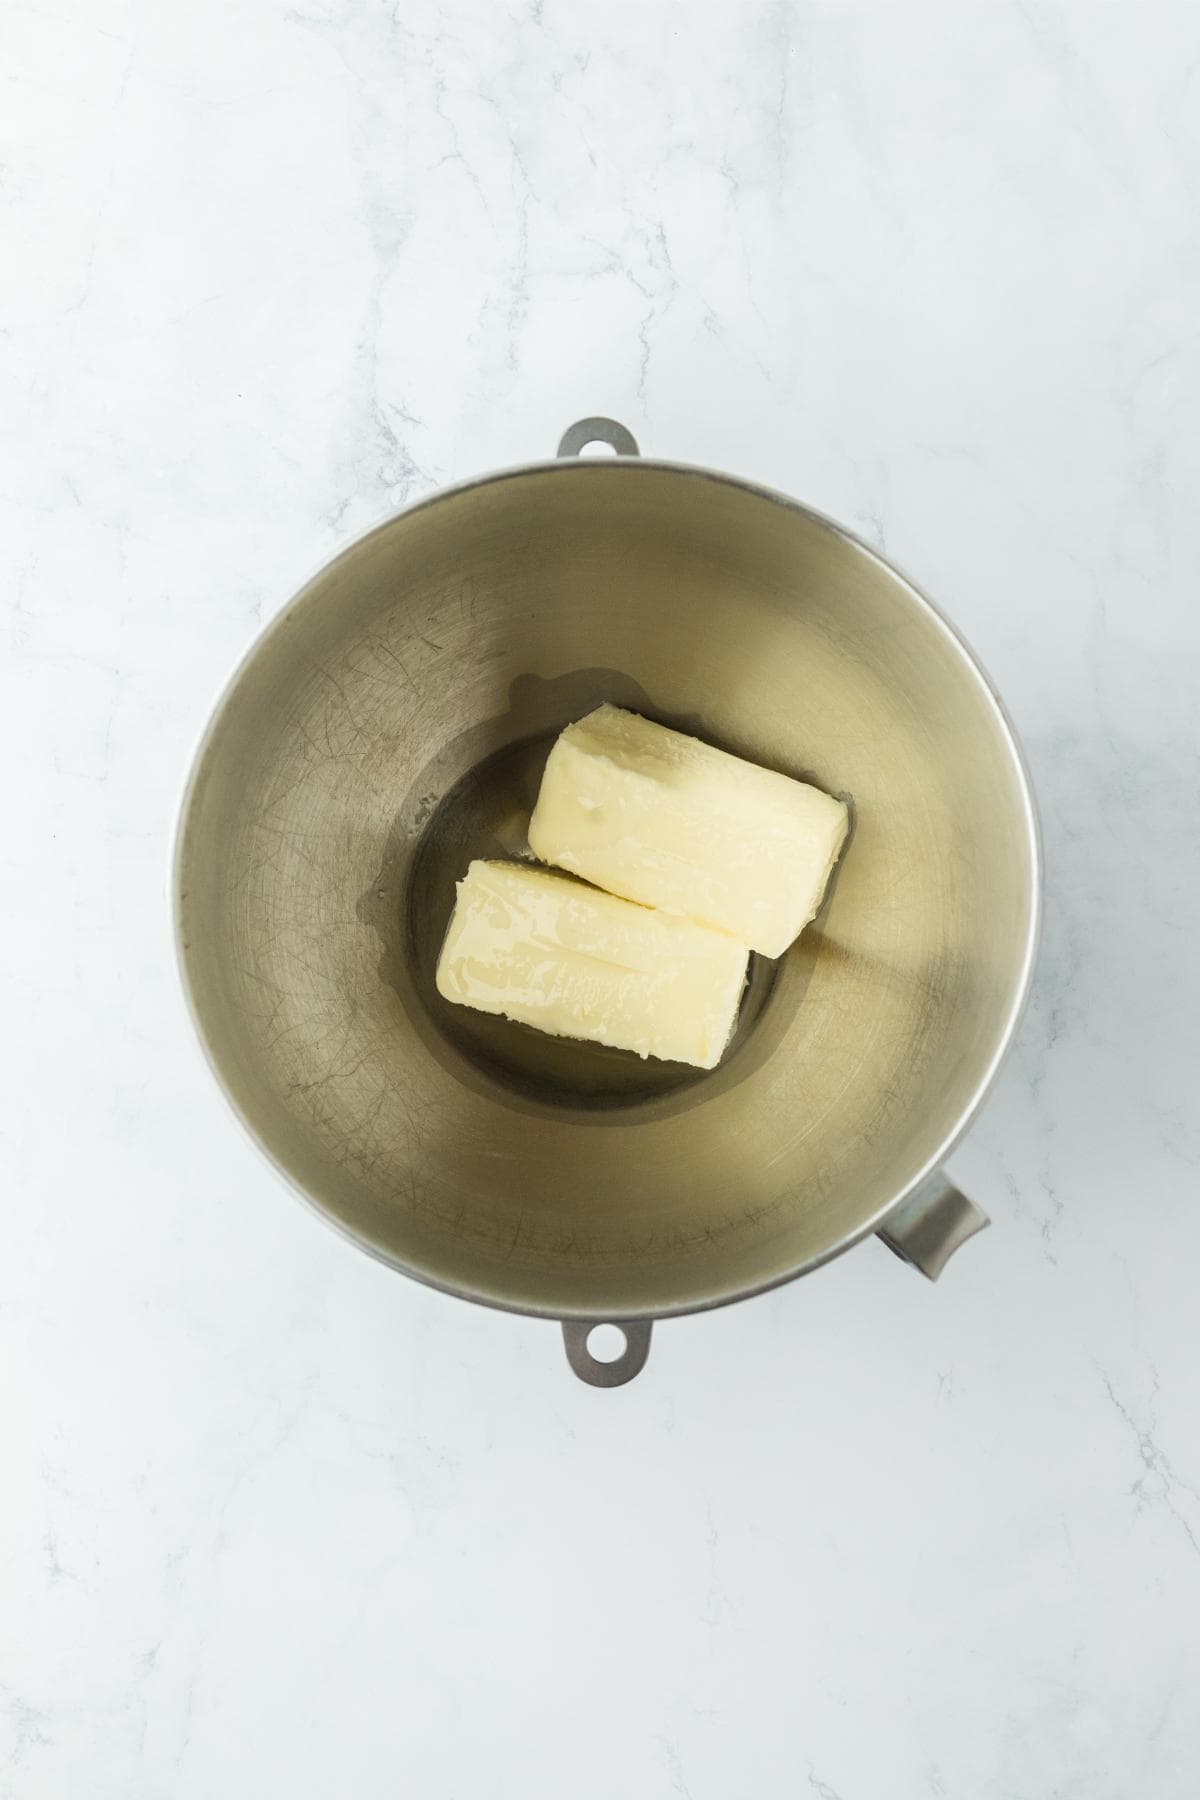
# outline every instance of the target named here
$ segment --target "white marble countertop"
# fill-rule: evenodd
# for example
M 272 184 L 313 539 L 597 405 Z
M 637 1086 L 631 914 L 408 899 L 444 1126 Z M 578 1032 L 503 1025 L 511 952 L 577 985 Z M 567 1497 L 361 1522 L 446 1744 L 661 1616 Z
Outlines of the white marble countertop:
M 0 477 L 4 580 L 4 1092 L 0 1218 L 0 1794 L 28 1800 L 519 1796 L 526 1800 L 919 1800 L 1194 1800 L 1200 1789 L 1200 1375 L 1196 931 L 1200 658 L 1200 17 L 1182 1 L 771 0 L 771 4 L 316 0 L 11 0 L 0 24 L 0 204 L 5 222 Z M 1049 912 L 1036 994 L 1014 1058 L 952 1171 L 996 1221 L 932 1289 L 873 1243 L 773 1297 L 659 1329 L 646 1375 L 617 1394 L 591 1392 L 569 1377 L 555 1330 L 425 1293 L 352 1249 L 292 1201 L 245 1144 L 202 1066 L 175 985 L 166 901 L 168 841 L 185 766 L 213 698 L 257 629 L 311 570 L 385 512 L 449 479 L 550 452 L 565 422 L 597 410 L 625 419 L 648 450 L 760 477 L 847 521 L 921 579 L 978 646 L 1024 733 L 1045 813 Z

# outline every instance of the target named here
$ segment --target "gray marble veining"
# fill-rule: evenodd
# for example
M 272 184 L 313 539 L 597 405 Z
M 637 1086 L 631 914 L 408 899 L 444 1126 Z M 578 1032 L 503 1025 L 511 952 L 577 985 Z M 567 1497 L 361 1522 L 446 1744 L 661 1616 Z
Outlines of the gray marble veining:
M 647 3 L 206 0 L 189 8 L 131 0 L 12 1 L 1 21 L 0 198 L 7 248 L 0 316 L 0 487 L 6 795 L 0 1343 L 5 1453 L 0 1495 L 0 1794 L 29 1799 L 420 1793 L 670 1797 L 1192 1800 L 1200 1783 L 1200 1456 L 1196 894 L 1200 863 L 1200 436 L 1200 20 L 1179 0 L 1140 9 L 1072 0 Z M 663 1332 L 648 1375 L 619 1395 L 589 1393 L 569 1378 L 552 1327 L 478 1312 L 409 1286 L 326 1233 L 273 1184 L 230 1123 L 194 1048 L 174 982 L 165 896 L 169 833 L 183 773 L 213 697 L 255 631 L 322 560 L 391 508 L 457 476 L 550 452 L 567 421 L 598 410 L 624 418 L 646 449 L 762 478 L 849 522 L 944 602 L 996 677 L 1026 740 L 1044 811 L 1048 881 L 1044 958 L 1018 1050 L 953 1172 L 996 1222 L 930 1290 L 872 1245 L 785 1292 Z

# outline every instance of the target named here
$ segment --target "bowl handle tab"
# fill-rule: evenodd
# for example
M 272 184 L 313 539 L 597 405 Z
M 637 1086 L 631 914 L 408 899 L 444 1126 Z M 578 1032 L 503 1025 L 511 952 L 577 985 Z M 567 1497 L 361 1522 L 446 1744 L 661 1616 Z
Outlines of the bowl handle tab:
M 878 1235 L 897 1256 L 913 1265 L 931 1279 L 936 1279 L 953 1253 L 970 1238 L 990 1223 L 989 1217 L 940 1172 L 889 1214 Z
M 650 1320 L 621 1321 L 616 1327 L 625 1337 L 625 1350 L 615 1360 L 604 1361 L 594 1356 L 588 1347 L 588 1337 L 597 1325 L 608 1321 L 592 1319 L 580 1321 L 563 1321 L 562 1328 L 566 1354 L 571 1369 L 582 1381 L 597 1387 L 610 1388 L 622 1385 L 633 1379 L 645 1365 L 649 1351 L 652 1325 Z
M 640 454 L 637 442 L 627 427 L 612 419 L 600 416 L 595 416 L 576 421 L 564 432 L 557 449 L 557 456 L 561 458 L 580 455 L 588 444 L 598 442 L 606 444 L 619 456 L 636 456 Z

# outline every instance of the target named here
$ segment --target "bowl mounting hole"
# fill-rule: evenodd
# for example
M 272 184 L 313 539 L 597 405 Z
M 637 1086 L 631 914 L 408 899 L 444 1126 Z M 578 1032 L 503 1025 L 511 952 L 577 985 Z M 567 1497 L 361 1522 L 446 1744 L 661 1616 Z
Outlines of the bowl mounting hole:
M 603 1363 L 616 1363 L 626 1353 L 628 1342 L 625 1332 L 618 1325 L 606 1323 L 597 1325 L 589 1332 L 586 1342 L 587 1350 L 594 1360 Z

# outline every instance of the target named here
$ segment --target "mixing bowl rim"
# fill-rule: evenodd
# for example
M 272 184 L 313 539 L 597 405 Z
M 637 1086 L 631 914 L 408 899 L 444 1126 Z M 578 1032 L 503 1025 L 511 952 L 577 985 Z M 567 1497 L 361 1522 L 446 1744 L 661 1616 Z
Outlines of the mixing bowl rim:
M 878 1231 L 895 1209 L 935 1176 L 977 1118 L 1012 1047 L 1030 994 L 1040 941 L 1043 907 L 1043 849 L 1041 827 L 1027 760 L 1011 716 L 980 659 L 948 616 L 903 570 L 836 519 L 765 484 L 699 465 L 662 458 L 621 456 L 549 458 L 488 471 L 439 488 L 391 512 L 321 564 L 256 635 L 221 690 L 203 728 L 183 785 L 171 852 L 172 921 L 176 968 L 199 1048 L 235 1119 L 262 1159 L 308 1209 L 350 1243 L 379 1262 L 440 1293 L 500 1311 L 553 1321 L 622 1322 L 690 1316 L 756 1297 L 807 1275 Z M 796 512 L 872 562 L 902 587 L 960 658 L 998 722 L 1016 774 L 1030 862 L 1030 911 L 1020 970 L 1002 1029 L 987 1065 L 955 1127 L 909 1181 L 878 1212 L 833 1245 L 761 1281 L 660 1307 L 532 1305 L 443 1280 L 368 1240 L 313 1195 L 263 1141 L 237 1099 L 202 1022 L 184 934 L 183 881 L 188 827 L 199 782 L 226 712 L 247 671 L 300 607 L 314 603 L 316 587 L 367 543 L 413 515 L 474 490 L 538 474 L 578 480 L 634 470 L 656 472 L 715 482 Z

